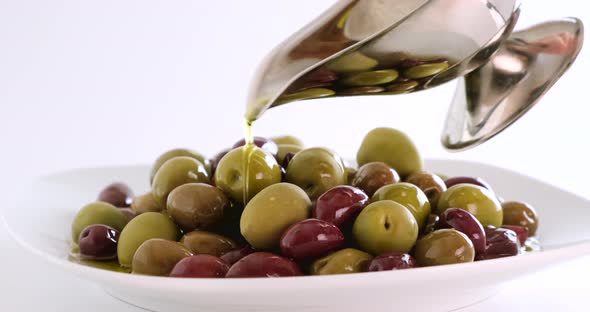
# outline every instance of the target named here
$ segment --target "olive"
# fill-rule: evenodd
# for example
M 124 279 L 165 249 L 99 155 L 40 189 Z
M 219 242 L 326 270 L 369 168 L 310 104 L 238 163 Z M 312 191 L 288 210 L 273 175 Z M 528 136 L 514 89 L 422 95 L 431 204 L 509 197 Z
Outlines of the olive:
M 159 276 L 168 276 L 176 264 L 182 259 L 193 255 L 185 246 L 177 242 L 163 239 L 154 238 L 147 240 L 141 244 L 133 256 L 132 267 L 132 273 L 137 274 Z
M 105 202 L 96 202 L 84 206 L 76 215 L 72 223 L 72 239 L 74 243 L 78 243 L 81 232 L 90 225 L 97 224 L 103 224 L 111 227 L 119 231 L 123 229 L 129 220 L 127 216 L 121 210 L 110 204 Z
M 102 224 L 95 224 L 87 227 L 81 232 L 78 243 L 80 251 L 80 256 L 82 259 L 98 261 L 112 260 L 116 258 L 117 254 L 117 245 L 120 233 L 120 232 L 113 228 Z
M 282 136 L 272 137 L 271 140 L 276 143 L 280 148 L 280 145 L 294 145 L 299 147 L 303 149 L 304 148 L 304 144 L 302 140 L 293 136 L 285 135 L 286 136 Z
M 363 54 L 359 52 L 353 52 L 337 58 L 327 63 L 325 67 L 329 70 L 338 73 L 348 73 L 366 71 L 372 69 L 378 65 L 378 61 Z
M 350 185 L 351 185 L 357 173 L 357 169 L 353 167 L 347 166 L 346 168 L 347 176 L 347 180 L 349 184 Z
M 341 80 L 340 82 L 345 85 L 350 86 L 354 86 L 358 87 L 379 85 L 389 83 L 395 80 L 399 77 L 399 72 L 393 69 L 382 69 L 384 70 L 379 70 L 362 72 L 351 75 Z M 379 92 L 383 91 L 385 89 L 380 89 Z
M 307 219 L 291 225 L 284 233 L 281 239 L 280 244 L 282 254 L 299 262 L 313 260 L 324 256 L 332 252 L 343 248 L 345 244 L 345 240 L 344 236 L 338 227 L 328 222 L 316 219 Z
M 424 230 L 429 216 L 431 212 L 431 208 L 428 199 L 421 189 L 412 184 L 403 182 L 399 183 L 387 185 L 381 188 L 373 195 L 372 200 L 374 203 L 383 200 L 392 200 L 406 207 L 416 220 L 420 230 Z
M 127 218 L 129 222 L 130 221 L 137 216 L 136 212 L 130 208 L 120 208 L 120 209 L 124 214 Z
M 530 205 L 526 203 L 522 202 L 515 201 L 505 202 L 502 204 L 503 214 L 503 225 L 513 225 L 525 227 L 528 229 L 528 235 L 535 236 L 537 231 L 538 225 L 538 217 L 536 212 L 534 208 Z
M 464 234 L 472 241 L 474 248 L 477 253 L 484 253 L 486 246 L 486 235 L 483 227 L 481 224 L 472 214 L 465 210 L 457 208 L 449 208 L 443 212 L 440 216 L 439 228 L 452 228 Z
M 447 187 L 443 179 L 436 175 L 431 173 L 425 172 L 420 173 L 416 173 L 411 175 L 406 178 L 406 182 L 413 184 L 420 188 L 424 193 L 427 197 L 431 205 L 431 208 L 434 209 L 437 207 L 439 199 L 443 192 L 447 190 Z
M 448 62 L 443 62 L 439 63 L 430 63 L 418 65 L 410 68 L 404 71 L 404 76 L 409 78 L 416 79 L 420 79 L 433 76 L 442 72 L 446 70 L 449 66 Z
M 220 258 L 224 261 L 230 265 L 232 265 L 244 257 L 250 254 L 255 252 L 255 250 L 250 246 L 245 246 L 227 252 L 223 254 Z
M 122 231 L 119 240 L 117 251 L 119 263 L 124 267 L 130 267 L 132 263 L 133 257 L 136 251 L 143 242 L 153 238 L 159 238 L 174 241 L 178 239 L 180 232 L 178 228 L 169 216 L 162 213 L 152 212 L 147 212 L 138 216 L 129 222 Z
M 216 187 L 202 183 L 188 183 L 180 186 L 176 188 L 169 194 L 167 202 L 167 211 L 174 220 L 183 230 L 188 231 L 196 229 L 204 229 L 209 228 L 220 221 L 229 205 L 229 201 L 221 190 Z
M 391 252 L 406 252 L 410 251 L 416 242 L 418 235 L 418 225 L 414 217 L 407 208 L 396 202 L 389 200 L 383 200 L 373 203 L 364 208 L 355 221 L 353 227 L 353 235 L 356 241 L 363 250 L 375 255 Z
M 184 258 L 175 265 L 170 274 L 170 277 L 193 278 L 224 278 L 229 269 L 229 265 L 217 257 L 209 255 L 196 255 Z
M 321 98 L 331 96 L 335 94 L 333 90 L 321 87 L 315 87 L 292 93 L 285 94 L 281 95 L 276 102 L 276 105 L 280 105 L 286 103 L 294 101 L 312 99 Z
M 141 214 L 147 212 L 159 212 L 163 210 L 163 207 L 159 205 L 152 193 L 150 192 L 143 195 L 135 197 L 131 205 L 131 209 L 137 214 Z
M 439 223 L 440 222 L 440 218 L 439 215 L 431 213 L 428 218 L 426 225 L 421 233 L 422 234 L 426 234 L 430 233 L 439 228 L 438 222 Z
M 215 184 L 231 199 L 240 204 L 245 204 L 259 192 L 270 185 L 281 182 L 281 169 L 275 159 L 271 154 L 264 150 L 254 146 L 247 146 L 234 149 L 224 156 L 218 164 L 215 174 Z M 247 192 L 244 192 L 244 186 L 247 186 Z M 245 165 L 246 160 L 249 159 L 249 164 Z
M 278 145 L 278 152 L 276 156 L 277 162 L 286 168 L 288 164 L 295 154 L 303 150 L 303 147 L 295 145 L 291 145 L 282 144 Z
M 369 197 L 361 190 L 355 187 L 342 185 L 334 187 L 323 194 L 317 199 L 313 212 L 315 218 L 331 223 L 337 226 L 341 229 L 347 225 L 352 224 L 353 222 L 361 211 L 368 203 Z
M 378 94 L 384 92 L 385 88 L 378 86 L 359 86 L 355 87 L 350 87 L 342 90 L 337 93 L 340 95 L 359 95 Z M 355 81 L 352 83 L 363 83 L 359 78 L 364 79 L 365 83 L 369 79 L 382 79 L 385 77 L 381 77 L 380 78 L 378 74 L 376 77 L 368 78 L 366 75 L 364 78 L 357 76 Z M 375 82 L 375 80 L 372 81 Z
M 487 239 L 487 243 L 485 252 L 478 255 L 478 260 L 485 260 L 518 255 L 520 251 L 520 243 L 517 234 L 513 231 L 509 229 L 498 228 L 486 231 Z
M 407 269 L 416 267 L 416 260 L 410 255 L 406 253 L 394 252 L 388 253 L 373 258 L 368 267 L 369 272 L 381 271 L 385 271 Z
M 458 176 L 459 177 L 454 177 L 446 179 L 445 181 L 445 185 L 449 188 L 455 185 L 460 184 L 471 184 L 480 186 L 485 188 L 493 192 L 492 188 L 487 182 L 480 178 L 476 177 Z
M 278 148 L 277 143 L 273 142 L 273 141 L 266 138 L 262 137 L 255 136 L 253 139 L 253 144 L 271 154 L 274 156 L 276 156 L 278 152 Z M 244 146 L 245 144 L 245 139 L 241 139 L 232 146 L 232 150 L 233 149 Z
M 209 177 L 205 167 L 201 162 L 193 158 L 185 156 L 181 156 L 172 158 L 165 162 L 157 172 L 153 180 L 152 187 L 152 193 L 159 207 L 165 207 L 169 193 L 177 187 L 189 183 L 209 183 Z
M 226 275 L 227 278 L 263 277 L 275 277 L 298 276 L 304 275 L 296 263 L 286 258 L 267 252 L 255 252 L 244 257 L 231 266 Z
M 317 260 L 313 262 L 310 268 L 310 273 L 313 275 L 322 275 L 343 274 L 363 272 L 366 272 L 369 264 L 372 259 L 372 255 L 359 250 L 351 248 L 347 248 L 335 252 L 323 258 Z
M 231 149 L 226 149 L 217 153 L 213 158 L 209 160 L 210 164 L 211 171 L 211 175 L 210 175 L 213 181 L 211 182 L 214 182 L 215 172 L 220 161 L 225 155 L 231 151 Z
M 236 248 L 236 243 L 232 240 L 223 236 L 213 233 L 202 231 L 194 231 L 185 234 L 181 240 L 181 241 L 193 254 L 206 254 L 218 257 Z
M 104 188 L 100 193 L 98 197 L 98 201 L 106 202 L 118 207 L 122 208 L 130 206 L 134 196 L 133 192 L 129 186 L 123 183 L 117 182 L 118 183 L 113 183 Z
M 190 157 L 197 160 L 205 166 L 207 166 L 209 162 L 203 155 L 195 151 L 189 149 L 181 148 L 176 148 L 178 149 L 173 149 L 166 152 L 158 157 L 151 169 L 150 176 L 150 184 L 152 184 L 155 176 L 157 172 L 164 163 L 171 159 L 175 157 L 183 156 Z
M 437 209 L 440 213 L 449 208 L 460 208 L 468 211 L 476 217 L 483 226 L 491 225 L 497 227 L 502 226 L 503 215 L 502 208 L 494 193 L 483 187 L 471 184 L 458 184 L 451 187 L 441 195 Z
M 510 225 L 503 225 L 502 228 L 508 229 L 513 231 L 516 233 L 521 246 L 525 244 L 529 236 L 528 229 L 528 228 L 522 226 Z
M 429 266 L 473 262 L 475 257 L 475 251 L 472 242 L 465 234 L 453 229 L 440 229 L 426 235 L 417 242 L 414 255 L 419 266 Z
M 333 187 L 339 185 L 343 185 L 347 183 L 347 175 L 346 168 L 342 159 L 335 153 L 329 149 L 321 148 L 308 148 L 297 153 L 289 163 L 287 168 L 286 181 L 295 184 L 304 189 L 311 199 L 315 200 L 323 193 Z
M 391 167 L 403 178 L 413 173 L 419 172 L 423 172 L 423 161 L 416 147 L 409 137 L 404 133 L 398 130 L 389 128 L 376 128 L 368 133 L 363 140 L 357 154 L 357 162 L 359 166 L 363 165 L 370 162 L 380 161 L 385 163 Z
M 359 168 L 353 181 L 352 180 L 352 185 L 361 189 L 370 197 L 381 187 L 387 185 L 397 183 L 400 181 L 399 175 L 396 171 L 386 164 L 382 162 L 372 162 L 365 164 Z
M 257 249 L 271 249 L 279 246 L 281 236 L 289 226 L 299 221 L 305 220 L 310 216 L 311 202 L 306 193 L 300 188 L 293 184 L 285 183 L 277 183 L 266 188 L 256 195 L 246 206 L 241 216 L 240 225 L 241 234 L 243 235 L 250 245 Z

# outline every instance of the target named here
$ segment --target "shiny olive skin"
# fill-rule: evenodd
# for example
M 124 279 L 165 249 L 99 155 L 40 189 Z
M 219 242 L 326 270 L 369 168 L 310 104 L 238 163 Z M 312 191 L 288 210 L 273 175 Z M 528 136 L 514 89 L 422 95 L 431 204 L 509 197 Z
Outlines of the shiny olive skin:
M 363 165 L 370 162 L 380 161 L 385 163 L 395 170 L 403 178 L 411 174 L 423 171 L 423 161 L 416 147 L 409 137 L 404 133 L 398 130 L 390 128 L 376 128 L 368 133 L 365 137 L 357 153 L 357 162 L 359 166 Z
M 171 277 L 188 278 L 224 278 L 229 269 L 229 265 L 219 258 L 211 255 L 196 255 L 184 258 L 177 263 L 172 270 L 169 276 Z
M 316 219 L 306 219 L 290 226 L 284 233 L 280 242 L 281 254 L 298 262 L 313 260 L 324 256 L 332 252 L 343 248 L 345 244 L 345 237 L 338 227 L 328 222 Z
M 95 224 L 87 227 L 81 232 L 78 243 L 80 251 L 80 258 L 87 260 L 102 261 L 115 259 L 117 255 L 117 245 L 120 234 L 120 232 L 113 228 L 102 224 Z
M 436 175 L 431 173 L 425 172 L 417 173 L 411 175 L 406 178 L 405 182 L 407 182 L 415 185 L 421 189 L 427 197 L 430 203 L 433 210 L 437 207 L 439 199 L 443 192 L 447 190 L 447 187 L 443 179 Z
M 234 149 L 224 156 L 218 164 L 215 174 L 215 184 L 231 199 L 237 203 L 243 204 L 254 197 L 259 192 L 270 185 L 281 182 L 281 170 L 279 165 L 273 155 L 262 149 L 254 146 L 248 146 Z M 248 172 L 244 172 L 246 160 L 244 154 L 252 152 L 248 166 Z M 248 191 L 247 198 L 244 198 L 244 183 L 247 178 Z
M 528 229 L 528 228 L 522 226 L 510 225 L 503 225 L 502 228 L 508 229 L 513 231 L 516 233 L 521 246 L 525 244 L 529 236 Z
M 236 248 L 237 247 L 236 243 L 232 240 L 223 236 L 213 233 L 202 231 L 194 231 L 185 234 L 180 241 L 193 253 L 196 254 L 206 254 L 218 257 Z
M 157 172 L 164 163 L 171 159 L 175 157 L 183 156 L 192 158 L 197 160 L 205 166 L 209 165 L 209 161 L 201 154 L 195 151 L 189 149 L 181 148 L 176 148 L 178 149 L 173 149 L 166 152 L 157 158 L 152 167 L 150 173 L 150 184 L 152 184 L 155 176 Z
M 288 135 L 284 135 L 286 136 L 281 136 L 273 137 L 270 139 L 278 145 L 294 145 L 299 147 L 302 149 L 305 147 L 304 142 L 300 139 L 296 137 Z
M 416 220 L 407 208 L 396 202 L 389 200 L 382 200 L 366 206 L 359 215 L 353 225 L 353 236 L 361 249 L 374 255 L 378 255 L 390 252 L 409 252 L 416 242 L 419 230 Z
M 120 209 L 124 214 L 127 218 L 129 222 L 130 221 L 137 216 L 137 213 L 133 210 L 130 208 L 120 208 Z
M 141 214 L 147 212 L 158 212 L 162 211 L 164 207 L 160 206 L 151 192 L 135 197 L 131 205 L 131 209 L 137 214 Z
M 167 276 L 179 261 L 185 258 L 193 255 L 185 246 L 177 242 L 163 239 L 154 238 L 147 240 L 140 245 L 133 257 L 132 266 L 131 266 L 133 274 L 137 274 L 159 276 Z
M 487 182 L 482 179 L 478 177 L 477 177 L 458 176 L 460 177 L 455 177 L 449 178 L 445 180 L 445 185 L 449 188 L 455 185 L 460 184 L 471 184 L 480 186 L 485 188 L 493 192 L 492 188 Z
M 439 228 L 452 228 L 466 235 L 472 242 L 476 253 L 481 253 L 485 252 L 486 244 L 486 235 L 483 227 L 479 221 L 472 214 L 465 210 L 457 208 L 449 208 L 440 215 Z
M 129 186 L 123 183 L 117 182 L 109 185 L 104 188 L 100 193 L 98 197 L 98 201 L 106 202 L 120 208 L 128 207 L 130 206 L 134 196 L 133 192 Z
M 303 275 L 302 271 L 295 262 L 281 256 L 266 252 L 255 252 L 244 257 L 231 266 L 226 275 L 227 278 L 265 277 L 276 277 L 299 276 Z
M 76 215 L 72 223 L 72 239 L 74 243 L 77 243 L 81 233 L 87 226 L 95 224 L 103 224 L 111 227 L 119 231 L 121 231 L 129 221 L 128 217 L 118 208 L 106 202 L 94 202 L 83 207 Z
M 399 174 L 393 169 L 383 162 L 370 162 L 360 167 L 356 173 L 355 177 L 352 182 L 351 185 L 359 188 L 365 192 L 370 197 L 380 188 L 383 186 L 400 182 Z
M 420 234 L 426 234 L 430 233 L 439 228 L 439 225 L 440 219 L 439 215 L 431 213 L 428 218 L 426 224 L 424 228 L 421 232 Z
M 368 272 L 385 271 L 407 269 L 416 267 L 416 260 L 410 255 L 406 253 L 393 252 L 377 256 L 378 257 L 373 258 L 368 267 Z
M 379 189 L 373 196 L 371 200 L 375 202 L 383 200 L 392 200 L 404 206 L 412 213 L 418 224 L 420 230 L 424 229 L 428 220 L 431 210 L 430 204 L 424 192 L 416 186 L 412 184 L 404 182 L 388 185 L 387 185 Z
M 460 208 L 468 211 L 476 217 L 483 226 L 491 225 L 497 227 L 502 226 L 503 216 L 502 208 L 494 193 L 483 187 L 472 184 L 458 184 L 449 188 L 442 195 L 439 201 L 437 209 L 440 213 L 449 208 Z
M 465 234 L 453 229 L 440 229 L 426 235 L 417 242 L 414 253 L 417 263 L 421 266 L 429 266 L 473 262 L 475 257 L 475 250 L 471 241 Z
M 210 164 L 211 172 L 211 178 L 214 185 L 215 179 L 215 172 L 220 161 L 225 155 L 231 151 L 231 149 L 227 148 L 229 149 L 225 149 L 217 153 L 213 158 L 209 160 Z
M 528 230 L 528 235 L 535 236 L 537 231 L 539 221 L 538 216 L 534 208 L 530 205 L 526 203 L 517 201 L 512 201 L 508 202 L 504 202 L 502 205 L 503 213 L 503 225 L 513 225 L 526 227 Z
M 153 238 L 159 238 L 172 241 L 176 241 L 180 234 L 180 230 L 168 215 L 162 213 L 152 212 L 147 212 L 136 217 L 127 224 L 121 233 L 119 240 L 117 251 L 119 264 L 124 267 L 131 267 L 134 254 L 141 244 L 146 241 Z
M 478 260 L 485 260 L 518 255 L 520 251 L 520 243 L 517 234 L 513 231 L 509 229 L 500 228 L 496 229 L 492 229 L 486 230 L 487 240 L 487 244 L 486 249 L 484 253 L 478 255 Z
M 267 138 L 255 136 L 253 139 L 253 144 L 262 149 L 266 151 L 274 156 L 276 156 L 278 152 L 278 147 L 276 143 L 271 140 L 267 139 Z M 244 146 L 245 144 L 245 139 L 241 139 L 232 146 L 232 150 L 233 149 Z
M 313 209 L 313 217 L 331 223 L 342 229 L 344 227 L 353 223 L 353 222 L 361 211 L 369 202 L 369 197 L 361 190 L 355 187 L 342 185 L 334 187 L 323 194 L 318 198 Z
M 290 145 L 282 144 L 278 145 L 278 152 L 276 156 L 276 161 L 284 167 L 287 167 L 289 162 L 291 161 L 295 154 L 296 154 L 302 150 L 303 150 L 303 147 L 295 145 Z
M 204 165 L 199 161 L 193 158 L 185 156 L 181 156 L 172 158 L 165 162 L 157 172 L 152 183 L 152 193 L 157 204 L 162 207 L 165 207 L 168 195 L 177 187 L 189 183 L 208 183 L 210 182 L 208 174 Z
M 307 219 L 311 213 L 311 201 L 305 192 L 296 185 L 287 183 L 278 183 L 270 186 L 264 189 L 248 202 L 241 216 L 240 223 L 240 227 L 241 233 L 251 246 L 257 249 L 272 249 L 279 246 L 280 240 L 282 235 L 289 226 L 303 220 Z
M 209 228 L 222 220 L 225 211 L 229 206 L 229 201 L 224 194 L 219 188 L 203 183 L 188 183 L 180 186 L 174 189 L 169 195 L 167 201 L 167 211 L 177 224 L 185 231 L 190 231 L 196 229 L 205 229 Z
M 294 155 L 287 168 L 286 181 L 297 185 L 303 189 L 309 196 L 313 200 L 317 199 L 323 193 L 335 186 L 347 184 L 347 175 L 346 168 L 342 159 L 335 153 L 329 149 L 316 147 L 303 150 Z
M 335 252 L 323 258 L 317 260 L 313 262 L 310 268 L 311 275 L 323 275 L 344 274 L 366 272 L 369 264 L 373 257 L 369 254 L 360 250 L 350 248 L 346 248 Z
M 245 246 L 227 252 L 223 254 L 220 258 L 224 261 L 230 265 L 232 265 L 241 259 L 250 254 L 255 252 L 255 250 L 250 246 Z

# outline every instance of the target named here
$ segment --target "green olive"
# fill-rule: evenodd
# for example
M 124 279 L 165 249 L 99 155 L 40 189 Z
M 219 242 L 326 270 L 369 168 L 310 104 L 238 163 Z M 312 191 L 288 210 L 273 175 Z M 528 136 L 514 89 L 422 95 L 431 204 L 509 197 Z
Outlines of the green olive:
M 157 172 L 152 183 L 152 193 L 157 203 L 160 207 L 165 207 L 168 195 L 172 190 L 181 185 L 189 183 L 209 183 L 209 177 L 205 167 L 201 162 L 193 158 L 185 156 L 178 156 L 170 159 L 163 164 Z
M 165 276 L 169 275 L 173 268 L 182 259 L 193 255 L 184 245 L 177 242 L 163 239 L 154 238 L 147 240 L 141 244 L 133 256 L 132 267 L 132 273 L 137 274 L 157 276 Z
M 193 254 L 206 254 L 219 257 L 225 253 L 237 248 L 237 244 L 232 240 L 223 236 L 213 233 L 202 231 L 194 231 L 185 234 L 181 240 L 181 241 Z
M 354 52 L 342 56 L 335 59 L 329 62 L 325 66 L 326 68 L 335 72 L 342 73 L 348 73 L 364 71 L 370 70 L 378 65 L 378 61 L 363 54 L 359 52 Z
M 304 189 L 311 199 L 314 200 L 328 190 L 335 186 L 347 184 L 347 172 L 343 160 L 335 153 L 329 149 L 316 147 L 303 150 L 296 154 L 290 162 L 286 170 L 286 181 L 295 184 Z
M 247 202 L 263 189 L 273 184 L 281 182 L 281 169 L 276 160 L 271 154 L 262 149 L 252 146 L 247 146 L 234 149 L 224 156 L 218 164 L 215 174 L 215 181 L 217 186 L 228 196 L 237 203 L 243 204 Z M 248 158 L 248 153 L 250 161 L 247 167 L 244 164 Z M 247 187 L 247 192 L 243 192 L 245 184 Z
M 357 73 L 342 79 L 341 83 L 348 86 L 371 86 L 383 84 L 391 82 L 395 80 L 399 77 L 399 73 L 393 69 L 387 69 L 381 70 L 372 71 Z M 383 89 L 379 91 L 380 93 Z
M 312 275 L 322 275 L 343 274 L 363 272 L 367 271 L 369 264 L 373 257 L 369 254 L 359 250 L 350 248 L 348 248 L 333 253 L 312 263 L 310 270 Z
M 188 183 L 180 186 L 176 188 L 169 194 L 167 202 L 167 209 L 169 214 L 180 227 L 187 232 L 198 228 L 201 229 L 209 228 L 213 225 L 220 222 L 223 217 L 225 211 L 229 206 L 229 201 L 221 190 L 216 187 L 202 183 Z
M 432 210 L 435 210 L 438 204 L 439 199 L 443 192 L 447 190 L 446 184 L 443 179 L 436 175 L 431 173 L 425 172 L 417 173 L 411 175 L 406 178 L 406 182 L 413 184 L 420 188 L 428 198 L 431 205 Z
M 524 202 L 513 201 L 502 203 L 503 215 L 503 225 L 513 225 L 527 227 L 529 236 L 533 236 L 536 234 L 538 226 L 538 218 L 537 214 L 535 210 L 532 206 Z
M 170 159 L 181 156 L 185 156 L 193 158 L 197 160 L 206 166 L 209 162 L 203 155 L 195 151 L 188 149 L 180 148 L 176 148 L 178 149 L 173 149 L 166 152 L 157 158 L 152 167 L 150 173 L 150 184 L 152 184 L 154 178 L 157 172 L 164 163 Z
M 148 212 L 159 212 L 163 210 L 163 208 L 156 201 L 152 193 L 149 192 L 143 195 L 135 197 L 131 205 L 131 209 L 137 214 Z
M 370 162 L 380 161 L 385 163 L 397 171 L 402 178 L 414 173 L 423 171 L 423 161 L 417 149 L 409 137 L 401 131 L 389 128 L 376 128 L 368 133 L 365 137 L 357 154 L 357 162 L 359 166 L 363 165 Z
M 470 262 L 474 262 L 475 252 L 474 247 L 470 239 L 464 234 L 453 229 L 442 229 L 429 233 L 418 241 L 415 250 L 415 256 L 417 263 L 421 266 L 430 266 Z
M 414 90 L 419 84 L 418 82 L 413 80 L 411 80 L 407 81 L 397 82 L 387 86 L 385 91 L 389 94 L 400 94 L 407 93 Z
M 352 87 L 341 90 L 337 93 L 340 95 L 348 95 L 346 96 L 355 95 L 362 95 L 379 94 L 386 90 L 384 88 L 380 86 L 358 86 L 356 87 Z
M 295 154 L 303 150 L 303 147 L 297 145 L 279 144 L 278 147 L 278 151 L 276 156 L 277 162 L 282 165 L 286 156 L 286 155 L 290 153 Z
M 95 224 L 103 224 L 111 227 L 119 231 L 121 231 L 129 221 L 128 217 L 119 209 L 109 203 L 103 202 L 94 202 L 83 207 L 76 215 L 72 224 L 72 239 L 74 243 L 78 243 L 78 241 L 80 234 L 87 226 Z
M 335 94 L 335 91 L 325 88 L 312 88 L 293 93 L 285 94 L 281 96 L 281 97 L 277 99 L 277 105 L 282 104 L 289 102 L 300 100 L 314 99 L 319 98 L 331 96 Z
M 405 206 L 390 200 L 382 200 L 371 204 L 364 208 L 355 221 L 353 227 L 353 235 L 361 249 L 375 255 L 378 255 L 390 252 L 407 252 L 411 250 L 417 240 L 419 228 L 415 218 Z
M 273 137 L 270 139 L 278 145 L 293 145 L 301 147 L 302 149 L 304 148 L 304 144 L 302 140 L 296 137 L 288 135 L 283 135 L 285 136 L 279 136 Z
M 485 226 L 491 225 L 497 227 L 501 227 L 503 220 L 503 214 L 502 207 L 495 195 L 487 189 L 477 185 L 469 184 L 457 184 L 446 190 L 440 197 L 437 211 L 441 213 L 449 208 L 461 208 L 471 213 Z
M 424 64 L 415 66 L 408 69 L 404 72 L 405 76 L 412 79 L 419 79 L 428 77 L 433 76 L 447 70 L 449 66 L 448 63 L 430 63 L 428 64 Z
M 381 187 L 372 197 L 372 201 L 391 200 L 401 204 L 408 209 L 417 221 L 420 231 L 422 231 L 426 225 L 429 216 L 431 212 L 431 207 L 427 197 L 422 190 L 413 184 L 403 182 L 401 183 L 392 184 Z
M 180 231 L 170 217 L 164 213 L 148 212 L 139 215 L 130 221 L 120 234 L 117 250 L 119 263 L 124 267 L 131 267 L 133 258 L 136 251 L 142 243 L 150 239 L 155 238 L 176 241 L 180 235 Z
M 240 222 L 240 229 L 242 234 L 252 247 L 260 249 L 270 249 L 278 247 L 281 236 L 288 227 L 296 222 L 301 221 L 309 217 L 311 208 L 311 201 L 305 192 L 296 185 L 287 183 L 278 183 L 270 186 L 258 193 L 246 206 L 242 214 Z

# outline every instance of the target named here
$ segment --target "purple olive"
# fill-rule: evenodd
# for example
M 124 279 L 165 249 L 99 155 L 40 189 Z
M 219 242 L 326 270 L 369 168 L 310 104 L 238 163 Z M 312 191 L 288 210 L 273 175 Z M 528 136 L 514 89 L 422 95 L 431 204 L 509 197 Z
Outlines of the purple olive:
M 219 258 L 214 256 L 202 254 L 184 258 L 176 264 L 170 274 L 171 277 L 194 278 L 224 278 L 229 269 L 229 265 Z
M 273 141 L 263 137 L 259 137 L 255 136 L 253 140 L 254 145 L 268 152 L 274 156 L 276 156 L 278 152 L 278 148 L 277 144 L 273 142 Z M 233 149 L 240 147 L 245 145 L 245 139 L 243 139 L 233 144 Z
M 287 152 L 283 160 L 282 165 L 283 168 L 287 168 L 288 166 L 288 165 L 295 155 L 295 153 L 289 152 L 288 154 Z
M 316 219 L 308 219 L 296 223 L 290 226 L 284 233 L 281 239 L 280 244 L 282 254 L 297 261 L 307 261 L 319 258 L 344 247 L 345 243 L 345 238 L 339 228 L 333 224 L 328 222 Z
M 465 210 L 457 208 L 450 208 L 441 213 L 438 228 L 452 228 L 465 234 L 472 242 L 477 253 L 481 253 L 485 252 L 486 246 L 486 235 L 482 225 L 472 214 Z
M 487 238 L 487 242 L 485 252 L 478 255 L 476 260 L 485 260 L 518 255 L 520 250 L 520 243 L 517 234 L 512 230 L 501 228 L 496 229 L 486 229 Z
M 315 218 L 331 223 L 342 229 L 346 225 L 351 224 L 365 206 L 368 204 L 369 198 L 363 191 L 355 187 L 341 185 L 333 188 L 324 193 L 317 199 L 314 211 L 313 211 Z
M 511 225 L 503 225 L 502 228 L 508 229 L 513 231 L 517 234 L 519 241 L 521 245 L 524 245 L 529 235 L 528 229 L 527 227 Z
M 234 264 L 238 261 L 246 256 L 255 252 L 255 250 L 250 246 L 246 246 L 244 247 L 238 248 L 227 252 L 220 257 L 221 259 L 230 265 Z
M 230 270 L 227 272 L 226 277 L 231 278 L 258 277 L 275 277 L 298 276 L 303 275 L 302 271 L 295 262 L 286 258 L 267 252 L 257 252 L 246 256 L 231 266 Z
M 385 271 L 407 269 L 416 267 L 416 261 L 410 254 L 396 252 L 392 252 L 375 257 L 369 264 L 368 269 L 369 272 L 380 271 Z
M 98 197 L 98 201 L 106 202 L 118 207 L 122 208 L 129 207 L 133 201 L 134 194 L 131 189 L 127 185 L 123 183 L 117 182 L 118 183 L 113 183 L 105 187 L 100 193 Z
M 446 180 L 445 181 L 447 188 L 449 188 L 455 185 L 460 184 L 472 184 L 480 186 L 485 188 L 493 192 L 492 188 L 487 182 L 480 178 L 476 177 L 457 176 L 459 177 L 453 177 Z
M 117 245 L 120 233 L 115 228 L 100 224 L 96 224 L 86 227 L 81 233 L 79 239 L 80 257 L 87 260 L 103 261 L 112 260 L 117 257 Z

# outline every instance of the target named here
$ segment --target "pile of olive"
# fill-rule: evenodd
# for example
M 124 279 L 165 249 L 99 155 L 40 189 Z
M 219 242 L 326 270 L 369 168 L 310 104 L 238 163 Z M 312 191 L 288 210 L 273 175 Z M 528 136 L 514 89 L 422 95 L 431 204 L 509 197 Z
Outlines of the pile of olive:
M 184 149 L 172 150 L 159 157 L 153 166 L 150 177 L 151 192 L 135 197 L 129 187 L 119 183 L 111 184 L 101 192 L 97 201 L 82 208 L 73 221 L 72 236 L 76 261 L 92 264 L 116 262 L 116 267 L 136 274 L 181 277 L 268 277 L 334 274 L 390 270 L 468 262 L 516 255 L 539 248 L 534 238 L 538 224 L 537 214 L 530 205 L 520 202 L 503 202 L 483 179 L 468 177 L 445 177 L 424 171 L 422 158 L 410 138 L 402 132 L 387 128 L 376 128 L 366 135 L 357 154 L 358 169 L 349 166 L 334 152 L 325 148 L 304 148 L 300 140 L 289 136 L 267 139 L 256 137 L 254 145 L 244 146 L 243 140 L 209 160 L 196 152 Z
M 376 59 L 357 51 L 336 59 L 313 71 L 300 77 L 279 100 L 279 102 L 288 102 L 298 100 L 334 96 L 367 95 L 402 94 L 424 89 L 429 81 L 435 76 L 444 72 L 451 66 L 449 59 L 440 57 L 430 58 L 420 58 L 400 55 L 390 59 L 388 64 L 382 64 Z

